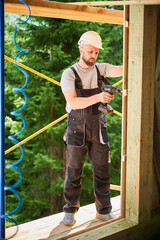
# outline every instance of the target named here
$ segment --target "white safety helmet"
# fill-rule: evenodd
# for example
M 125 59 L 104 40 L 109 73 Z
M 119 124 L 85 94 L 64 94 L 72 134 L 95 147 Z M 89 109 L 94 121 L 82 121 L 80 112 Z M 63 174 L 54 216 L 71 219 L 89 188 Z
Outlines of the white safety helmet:
M 88 31 L 84 33 L 83 33 L 78 42 L 79 47 L 80 46 L 84 44 L 92 45 L 93 46 L 100 49 L 104 49 L 102 47 L 102 41 L 100 36 L 97 32 L 93 31 Z

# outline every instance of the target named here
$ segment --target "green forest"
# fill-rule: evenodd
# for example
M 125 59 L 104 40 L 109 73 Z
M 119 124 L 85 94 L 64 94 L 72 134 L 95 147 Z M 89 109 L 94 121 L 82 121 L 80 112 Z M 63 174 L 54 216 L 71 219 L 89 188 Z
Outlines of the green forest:
M 60 82 L 62 72 L 76 62 L 79 58 L 79 52 L 77 43 L 81 35 L 86 31 L 94 30 L 98 32 L 102 38 L 104 50 L 100 50 L 97 62 L 107 62 L 114 65 L 122 65 L 123 61 L 123 26 L 117 25 L 99 23 L 37 17 L 31 16 L 30 20 L 25 24 L 19 25 L 17 31 L 17 45 L 24 49 L 29 49 L 28 53 L 21 54 L 17 61 Z M 23 160 L 18 166 L 23 175 L 23 181 L 16 189 L 22 197 L 22 205 L 20 209 L 16 214 L 12 216 L 19 224 L 33 220 L 63 211 L 64 200 L 63 199 L 63 190 L 65 170 L 65 153 L 66 147 L 63 141 L 63 137 L 66 125 L 66 119 L 24 144 L 25 155 Z M 18 138 L 19 142 L 55 120 L 65 114 L 65 100 L 60 87 L 28 71 L 29 81 L 25 89 L 28 99 L 28 103 L 25 109 L 20 113 L 26 119 L 26 130 Z M 16 87 L 22 87 L 25 82 L 25 77 L 23 73 L 18 70 L 14 64 L 5 60 L 5 150 L 16 144 L 9 140 L 7 136 L 15 134 L 23 128 L 23 124 L 21 120 L 11 115 L 10 112 L 20 108 L 24 104 L 25 100 L 21 93 L 13 93 L 12 89 Z M 121 126 L 122 118 L 112 113 L 107 115 L 107 127 L 109 135 L 111 161 L 110 166 L 111 184 L 120 185 L 121 151 Z M 26 16 L 7 14 L 5 16 L 5 55 L 14 59 L 18 51 L 14 45 L 14 34 L 15 22 L 20 22 L 25 20 Z M 90 160 L 86 157 L 84 168 L 82 183 L 81 206 L 94 203 L 94 199 L 92 175 L 92 170 Z M 8 191 L 6 193 L 6 211 L 7 213 L 15 209 L 18 203 L 17 196 Z M 19 178 L 19 174 L 12 170 L 6 168 L 5 173 L 5 185 L 10 186 L 17 182 Z M 6 155 L 6 164 L 11 164 L 17 161 L 21 155 L 21 150 L 18 148 Z M 117 111 L 122 112 L 122 98 L 121 94 L 116 94 L 114 100 L 109 104 Z M 112 85 L 121 79 L 108 79 Z M 120 194 L 116 191 L 111 191 L 112 197 Z M 114 7 L 114 8 L 122 10 L 122 7 Z

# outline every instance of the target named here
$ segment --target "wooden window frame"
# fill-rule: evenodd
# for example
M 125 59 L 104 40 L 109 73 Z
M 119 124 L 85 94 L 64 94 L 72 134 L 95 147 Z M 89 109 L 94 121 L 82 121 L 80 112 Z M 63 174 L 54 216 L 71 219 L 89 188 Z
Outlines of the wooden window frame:
M 93 237 L 94 240 L 97 235 L 98 239 L 109 236 L 136 225 L 147 220 L 151 220 L 151 215 L 152 205 L 151 201 L 152 197 L 153 155 L 153 144 L 154 96 L 155 79 L 154 77 L 155 71 L 155 56 L 156 52 L 154 48 L 156 44 L 157 18 L 157 11 L 156 6 L 150 6 L 140 5 L 136 5 L 126 6 L 124 8 L 124 58 L 123 62 L 124 68 L 123 97 L 122 139 L 121 181 L 121 216 L 118 220 L 105 225 L 105 226 L 97 228 L 71 238 L 69 239 L 85 239 Z M 80 11 L 79 15 L 87 11 L 87 15 L 95 15 L 92 20 L 88 18 L 82 21 L 96 21 L 96 18 L 100 16 L 93 14 L 92 9 L 86 8 L 79 6 L 78 11 Z M 57 3 L 57 7 L 61 7 L 67 15 L 67 11 L 72 11 L 73 12 L 78 9 L 72 5 L 72 9 L 68 10 L 68 5 L 65 9 L 65 4 Z M 18 0 L 6 0 L 6 4 L 10 2 L 14 3 Z M 76 19 L 72 17 L 72 20 L 81 20 L 76 18 Z M 106 22 L 111 23 L 106 17 Z M 39 1 L 32 0 L 32 3 Z M 118 24 L 115 20 L 113 24 Z M 13 8 L 11 13 L 14 13 Z M 105 11 L 104 15 L 108 13 Z

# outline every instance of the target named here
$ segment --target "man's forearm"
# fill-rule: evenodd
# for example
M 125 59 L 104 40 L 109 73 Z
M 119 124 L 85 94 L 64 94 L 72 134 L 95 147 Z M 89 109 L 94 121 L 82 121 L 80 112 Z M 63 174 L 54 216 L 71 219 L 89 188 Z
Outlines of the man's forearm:
M 100 102 L 99 98 L 99 94 L 95 94 L 97 95 L 94 95 L 90 97 L 77 97 L 73 98 L 71 104 L 70 104 L 72 109 L 74 110 L 78 109 L 82 109 L 97 103 Z
M 67 102 L 68 102 L 72 109 L 82 109 L 97 103 L 100 102 L 109 103 L 114 97 L 114 96 L 107 92 L 102 92 L 89 97 L 77 97 L 76 91 L 73 89 L 74 90 L 69 90 L 63 93 L 65 97 Z
M 109 103 L 114 97 L 114 96 L 107 92 L 102 92 L 89 97 L 77 97 L 75 90 L 70 90 L 64 93 L 64 94 L 67 101 L 71 107 L 71 108 L 75 110 L 76 109 L 82 109 L 97 103 L 100 102 Z
M 123 66 L 113 66 L 110 71 L 109 73 L 109 77 L 114 78 L 115 77 L 119 77 L 123 75 Z

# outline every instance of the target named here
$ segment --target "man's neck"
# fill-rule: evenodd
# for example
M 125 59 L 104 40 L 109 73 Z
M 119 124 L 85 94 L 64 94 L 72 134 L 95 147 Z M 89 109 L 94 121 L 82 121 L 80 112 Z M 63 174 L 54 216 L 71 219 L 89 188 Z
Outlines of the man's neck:
M 81 58 L 78 63 L 78 64 L 81 68 L 88 69 L 92 67 L 93 66 L 88 66 Z

